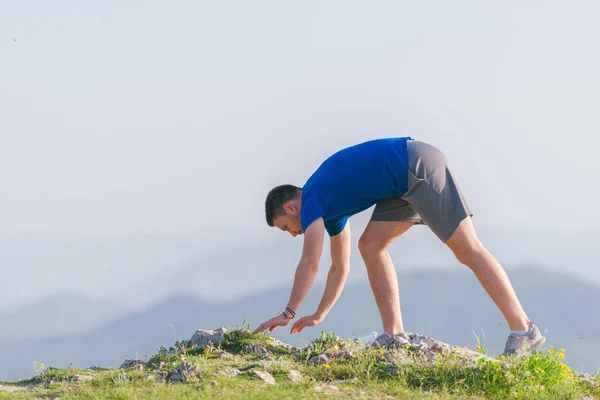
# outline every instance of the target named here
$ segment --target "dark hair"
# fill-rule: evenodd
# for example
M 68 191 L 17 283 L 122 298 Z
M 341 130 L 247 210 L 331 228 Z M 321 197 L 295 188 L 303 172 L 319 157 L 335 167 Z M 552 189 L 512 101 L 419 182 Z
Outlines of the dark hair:
M 301 192 L 301 188 L 288 184 L 284 184 L 274 188 L 268 193 L 265 204 L 265 210 L 267 223 L 270 227 L 274 227 L 273 219 L 280 216 L 285 214 L 283 207 L 285 203 L 297 197 Z

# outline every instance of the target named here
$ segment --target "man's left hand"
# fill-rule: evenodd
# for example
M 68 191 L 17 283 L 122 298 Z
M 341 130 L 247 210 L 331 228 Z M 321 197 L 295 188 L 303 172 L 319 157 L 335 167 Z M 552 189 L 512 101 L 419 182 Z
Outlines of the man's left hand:
M 322 322 L 322 318 L 318 316 L 315 314 L 307 316 L 306 316 L 299 319 L 292 327 L 290 333 L 293 334 L 301 332 L 304 328 L 314 326 Z

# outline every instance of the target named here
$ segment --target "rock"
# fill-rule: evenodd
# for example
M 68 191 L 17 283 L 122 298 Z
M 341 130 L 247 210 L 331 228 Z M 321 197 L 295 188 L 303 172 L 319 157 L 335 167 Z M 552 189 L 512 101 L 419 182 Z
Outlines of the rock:
M 190 346 L 208 347 L 212 344 L 218 344 L 224 341 L 224 336 L 227 331 L 225 328 L 222 327 L 216 330 L 198 330 L 194 333 L 192 337 L 187 343 Z
M 257 364 L 261 369 L 266 370 L 271 367 L 271 366 L 273 363 L 273 361 L 267 360 L 263 360 L 257 363 Z
M 333 352 L 330 356 L 330 358 L 333 359 L 353 359 L 354 357 L 354 355 L 352 351 L 350 350 L 341 350 L 343 351 Z
M 598 386 L 598 382 L 595 380 L 593 376 L 587 373 L 581 373 L 581 372 L 577 374 L 579 377 L 580 378 L 589 384 L 595 387 Z
M 228 377 L 233 377 L 238 375 L 242 372 L 241 371 L 235 368 L 226 368 L 228 369 L 221 370 L 216 372 L 215 375 L 220 375 Z
M 146 364 L 142 361 L 137 359 L 126 359 L 121 365 L 119 368 L 123 369 L 127 369 L 132 367 Z
M 213 387 L 218 385 L 217 381 L 214 381 L 214 380 L 210 382 L 210 385 L 213 386 Z
M 191 378 L 199 376 L 201 371 L 199 365 L 195 364 L 188 363 L 187 361 L 184 361 L 176 367 L 172 372 L 170 376 L 170 381 L 186 381 Z
M 249 354 L 272 355 L 273 353 L 268 349 L 266 345 L 260 344 L 256 344 L 250 343 L 244 347 L 244 352 L 248 353 Z
M 318 354 L 320 355 L 316 355 L 310 358 L 308 362 L 313 364 L 318 365 L 327 364 L 329 361 L 329 359 L 327 355 L 325 354 Z
M 183 377 L 180 372 L 181 371 L 175 370 L 174 370 L 168 377 L 170 381 L 175 382 L 183 381 Z
M 296 348 L 292 353 L 292 356 L 296 357 L 297 356 L 298 356 L 303 353 L 304 350 L 300 348 Z
M 400 365 L 409 364 L 415 361 L 413 359 L 406 350 L 398 349 L 393 349 L 388 352 L 384 355 L 384 359 L 389 362 L 395 365 Z
M 332 383 L 336 384 L 343 385 L 350 383 L 356 382 L 359 380 L 358 377 L 355 377 L 347 379 L 342 379 L 338 378 L 333 380 Z
M 69 379 L 72 381 L 86 381 L 93 380 L 95 376 L 91 375 L 81 375 L 77 374 L 79 375 L 74 375 Z
M 394 345 L 398 346 L 402 346 L 409 345 L 411 341 L 411 338 L 409 334 L 405 332 L 397 334 L 394 337 Z
M 241 371 L 235 368 L 232 368 L 227 370 L 227 373 L 229 377 L 233 377 L 238 375 L 242 372 Z
M 223 351 L 219 353 L 217 357 L 220 359 L 226 360 L 235 359 L 235 356 L 232 354 L 226 351 Z
M 294 382 L 298 382 L 302 380 L 303 379 L 302 374 L 298 371 L 293 369 L 288 371 L 288 377 L 290 381 Z
M 155 380 L 155 377 L 153 375 L 147 374 L 144 377 L 144 379 L 151 381 Z
M 324 384 L 322 385 L 318 385 L 312 388 L 316 391 L 319 392 L 325 391 L 329 394 L 332 394 L 338 392 L 339 392 L 339 388 L 337 386 L 333 385 Z
M 267 341 L 269 342 L 269 347 L 280 347 L 292 352 L 297 351 L 295 350 L 300 350 L 300 348 L 287 344 L 275 338 L 271 338 Z
M 393 376 L 398 376 L 399 374 L 399 368 L 396 366 L 392 364 L 387 364 L 385 368 L 387 372 L 391 374 Z
M 273 377 L 270 373 L 266 371 L 254 370 L 253 373 L 260 379 L 265 382 L 270 384 L 274 384 L 276 383 Z
M 199 376 L 201 371 L 200 368 L 201 367 L 197 364 L 193 364 L 186 362 L 182 362 L 179 367 L 182 373 L 186 375 Z
M 410 354 L 418 363 L 433 363 L 440 358 L 447 358 L 451 357 L 466 366 L 473 367 L 477 366 L 477 360 L 483 358 L 489 361 L 498 362 L 498 360 L 474 351 L 464 347 L 453 346 L 426 336 L 404 332 L 394 336 L 394 340 L 387 345 L 388 348 L 400 350 L 404 351 L 406 355 Z M 411 358 L 399 361 L 401 364 L 414 361 Z M 394 355 L 402 357 L 399 352 Z

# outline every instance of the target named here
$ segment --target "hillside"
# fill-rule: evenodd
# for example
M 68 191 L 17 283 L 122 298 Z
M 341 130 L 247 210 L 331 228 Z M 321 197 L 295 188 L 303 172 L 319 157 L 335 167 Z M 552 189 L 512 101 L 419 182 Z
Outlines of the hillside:
M 32 361 L 62 368 L 72 365 L 81 368 L 97 365 L 114 368 L 125 358 L 144 358 L 161 346 L 186 338 L 200 326 L 224 326 L 230 328 L 238 327 L 245 320 L 254 327 L 280 311 L 281 305 L 287 303 L 290 288 L 286 287 L 226 303 L 212 303 L 184 294 L 167 298 L 151 307 L 139 312 L 126 314 L 86 332 L 43 338 L 20 338 L 0 339 L 0 379 L 7 380 L 27 379 L 34 373 Z M 407 330 L 433 336 L 444 341 L 474 348 L 478 343 L 476 334 L 490 352 L 498 354 L 503 348 L 507 333 L 507 328 L 500 315 L 472 274 L 466 271 L 445 272 L 425 271 L 421 273 L 399 273 L 403 316 Z M 581 281 L 535 268 L 529 268 L 509 272 L 528 312 L 542 330 L 546 330 L 547 345 L 567 349 L 566 363 L 577 370 L 595 373 L 600 365 L 600 335 L 594 335 L 595 330 L 600 328 L 600 289 Z M 344 337 L 381 330 L 378 313 L 368 284 L 347 286 L 336 305 L 323 323 L 298 335 L 290 335 L 286 329 L 277 330 L 272 334 L 279 339 L 294 345 L 303 345 L 316 337 L 321 330 L 333 331 Z M 303 315 L 314 311 L 324 288 L 317 284 L 311 291 L 299 314 Z M 72 313 L 71 318 L 75 319 L 80 316 Z
M 127 360 L 117 369 L 90 368 L 86 370 L 49 368 L 39 364 L 35 378 L 25 382 L 0 384 L 0 392 L 5 397 L 22 398 L 132 398 L 223 399 L 342 398 L 371 398 L 451 399 L 468 397 L 474 399 L 538 399 L 553 398 L 586 399 L 600 398 L 600 378 L 574 371 L 563 363 L 564 351 L 553 348 L 521 357 L 489 357 L 481 347 L 476 351 L 442 342 L 430 337 L 407 332 L 395 336 L 393 341 L 382 347 L 369 345 L 324 332 L 307 346 L 295 347 L 264 334 L 256 335 L 244 328 L 231 331 L 221 328 L 213 331 L 198 330 L 190 339 L 175 343 L 170 349 L 162 348 L 147 361 Z

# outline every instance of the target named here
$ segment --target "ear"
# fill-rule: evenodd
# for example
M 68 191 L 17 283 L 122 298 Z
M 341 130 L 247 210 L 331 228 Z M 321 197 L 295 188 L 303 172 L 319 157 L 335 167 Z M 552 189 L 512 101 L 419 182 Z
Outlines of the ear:
M 294 202 L 293 201 L 289 201 L 285 203 L 283 207 L 287 214 L 295 212 L 297 208 Z

